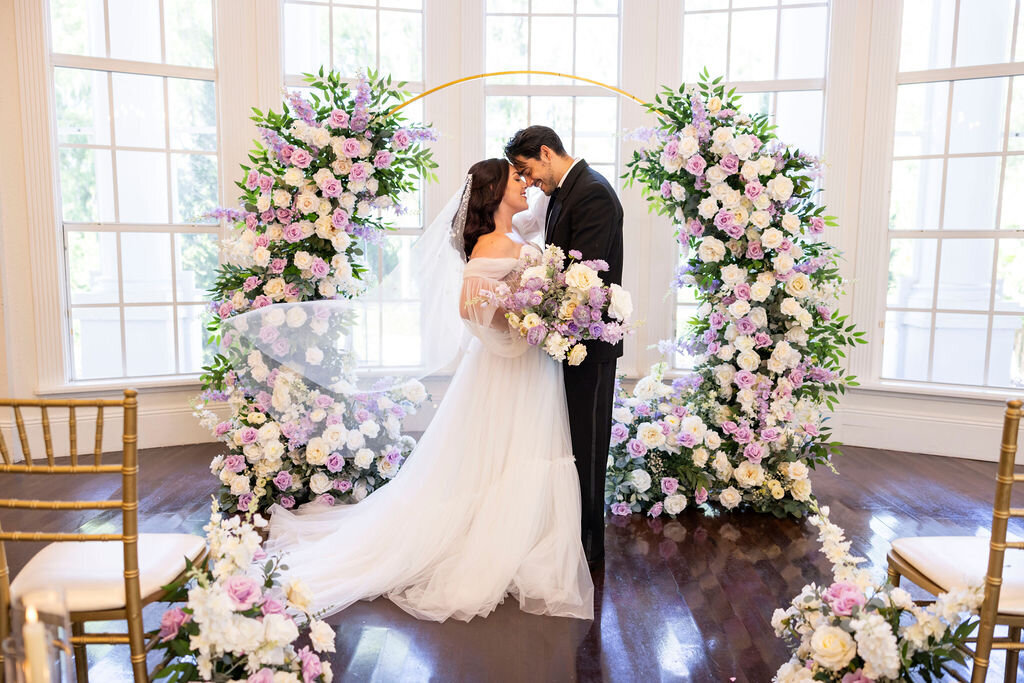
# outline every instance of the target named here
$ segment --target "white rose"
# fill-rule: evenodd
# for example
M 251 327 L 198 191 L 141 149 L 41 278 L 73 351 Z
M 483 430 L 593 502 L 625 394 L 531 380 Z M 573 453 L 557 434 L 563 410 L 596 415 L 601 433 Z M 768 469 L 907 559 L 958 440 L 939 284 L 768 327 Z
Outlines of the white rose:
M 265 446 L 270 442 L 276 440 L 280 437 L 280 430 L 276 422 L 269 422 L 260 427 L 257 433 L 259 442 Z
M 767 175 L 775 170 L 776 162 L 773 157 L 763 156 L 758 158 L 757 162 L 759 175 Z
M 794 499 L 800 501 L 806 501 L 810 499 L 812 489 L 810 479 L 802 479 L 796 481 L 792 484 L 791 491 Z
M 713 371 L 717 382 L 723 386 L 731 383 L 735 375 L 736 371 L 734 367 L 727 363 L 723 363 L 714 367 Z
M 632 313 L 633 309 L 630 293 L 618 285 L 613 283 L 610 287 L 610 300 L 608 310 L 609 316 L 615 320 L 628 321 Z
M 289 191 L 282 189 L 278 189 L 273 191 L 273 204 L 278 207 L 288 207 L 291 203 L 291 194 Z
M 843 669 L 853 658 L 857 653 L 856 643 L 849 633 L 836 626 L 822 625 L 814 632 L 811 638 L 811 653 L 816 663 L 830 670 L 837 671 Z
M 684 187 L 677 182 L 671 182 L 671 193 L 674 200 L 679 201 L 684 200 L 686 196 L 686 192 Z
M 688 159 L 699 151 L 699 143 L 695 136 L 683 136 L 679 141 L 679 155 L 684 158 Z
M 793 181 L 782 175 L 778 175 L 767 182 L 766 189 L 773 200 L 783 202 L 787 201 L 792 195 L 794 188 Z
M 694 437 L 696 443 L 701 443 L 704 439 L 707 429 L 700 417 L 695 415 L 689 415 L 682 420 L 680 426 L 680 433 L 685 434 L 689 434 Z
M 711 197 L 707 197 L 701 201 L 698 206 L 698 214 L 705 219 L 711 219 L 717 214 L 719 207 L 718 201 Z
M 781 303 L 780 308 L 781 313 L 788 316 L 794 316 L 798 315 L 802 308 L 795 298 L 786 297 Z
M 750 310 L 750 305 L 746 300 L 738 299 L 728 306 L 727 310 L 733 317 L 739 319 L 746 315 Z
M 644 470 L 640 469 L 631 471 L 630 476 L 630 481 L 638 492 L 642 493 L 648 490 L 651 486 L 652 482 L 650 474 Z
M 753 161 L 745 161 L 740 168 L 740 175 L 747 181 L 755 180 L 759 175 L 759 165 Z
M 751 287 L 751 299 L 758 302 L 762 302 L 771 294 L 771 287 L 761 282 L 756 282 Z
M 723 283 L 730 285 L 735 285 L 746 280 L 746 272 L 738 266 L 734 264 L 730 264 L 721 268 L 721 275 Z
M 367 437 L 372 439 L 379 435 L 380 427 L 375 421 L 369 420 L 360 424 L 359 431 Z
M 264 247 L 257 247 L 253 252 L 253 259 L 255 264 L 261 267 L 265 267 L 269 264 L 271 255 L 269 250 Z
M 716 143 L 725 144 L 732 140 L 734 135 L 734 129 L 729 126 L 723 126 L 715 129 L 712 133 L 712 140 Z
M 796 344 L 802 346 L 806 346 L 809 340 L 809 337 L 805 328 L 797 326 L 788 330 L 785 335 L 785 339 L 792 344 Z
M 757 352 L 751 350 L 742 352 L 737 356 L 737 365 L 743 370 L 753 372 L 760 366 L 761 358 Z
M 256 463 L 263 459 L 263 450 L 258 443 L 250 443 L 243 447 L 243 453 L 246 459 L 250 463 Z
M 624 424 L 631 424 L 633 420 L 633 416 L 630 410 L 625 407 L 621 406 L 613 409 L 612 413 L 612 417 L 614 421 Z
M 699 447 L 692 450 L 692 461 L 694 465 L 699 468 L 703 468 L 709 459 L 709 453 L 704 447 Z
M 733 153 L 741 160 L 747 160 L 753 152 L 753 142 L 750 135 L 742 135 L 733 139 L 729 145 Z
M 352 490 L 352 494 L 353 498 L 356 502 L 360 502 L 362 500 L 368 495 L 367 483 L 361 479 L 357 481 Z
M 783 233 L 779 230 L 775 228 L 768 228 L 761 236 L 761 243 L 763 248 L 768 249 L 776 249 L 781 245 L 784 239 Z
M 809 470 L 805 463 L 801 461 L 795 461 L 788 464 L 786 475 L 791 479 L 795 481 L 806 480 L 809 474 Z
M 344 442 L 344 440 L 347 435 L 347 431 L 341 424 L 335 424 L 333 425 L 329 425 L 324 431 L 322 437 L 332 449 L 340 447 Z
M 356 466 L 362 469 L 368 469 L 373 462 L 375 456 L 370 449 L 364 448 L 360 448 L 357 452 L 354 458 L 354 462 Z
M 325 473 L 321 472 L 317 472 L 309 479 L 309 485 L 312 492 L 318 495 L 327 492 L 333 488 L 333 483 Z
M 665 170 L 671 173 L 677 173 L 682 167 L 684 162 L 684 158 L 680 156 L 670 156 L 664 153 L 660 157 L 660 161 Z
M 810 313 L 803 309 L 796 317 L 797 322 L 801 325 L 805 327 L 809 327 L 812 325 L 813 321 Z
M 285 614 L 272 613 L 264 616 L 262 624 L 264 645 L 268 645 L 272 647 L 286 647 L 299 637 L 298 629 L 294 621 Z
M 754 340 L 752 337 L 745 335 L 740 335 L 733 342 L 733 344 L 739 352 L 744 352 L 751 351 L 754 347 Z
M 784 229 L 791 233 L 796 233 L 800 227 L 800 221 L 798 217 L 790 212 L 785 212 L 781 220 L 781 224 Z
M 765 474 L 761 465 L 748 461 L 744 461 L 734 469 L 734 477 L 741 487 L 746 488 L 757 487 L 764 483 Z
M 300 250 L 295 253 L 293 258 L 293 262 L 295 266 L 302 270 L 309 269 L 312 265 L 314 260 L 312 255 L 304 250 Z
M 715 165 L 709 168 L 708 168 L 705 174 L 707 182 L 713 185 L 723 184 L 728 175 L 719 165 Z
M 735 349 L 730 343 L 725 345 L 721 346 L 715 355 L 718 358 L 723 361 L 729 361 L 735 353 Z
M 266 459 L 270 461 L 276 461 L 280 459 L 284 453 L 284 447 L 279 440 L 274 440 L 264 444 L 264 454 Z
M 302 170 L 296 167 L 289 167 L 285 172 L 283 176 L 284 183 L 295 187 L 299 187 L 305 183 L 305 176 Z
M 775 680 L 779 683 L 813 683 L 814 681 L 812 670 L 807 668 L 803 663 L 796 659 L 794 659 L 782 665 L 776 673 Z M 778 613 L 782 610 L 776 610 Z
M 742 497 L 738 490 L 734 487 L 730 486 L 722 491 L 719 496 L 719 500 L 723 507 L 727 509 L 733 509 L 738 506 L 742 499 Z
M 637 438 L 649 448 L 659 448 L 665 444 L 666 438 L 660 426 L 649 422 L 638 424 L 637 431 Z
M 324 354 L 322 350 L 316 347 L 311 347 L 306 350 L 305 359 L 306 363 L 313 365 L 319 365 L 322 361 L 324 357 Z
M 547 266 L 539 265 L 525 269 L 519 283 L 524 284 L 530 280 L 536 278 L 540 279 L 545 282 L 549 282 L 548 272 L 549 270 Z
M 664 501 L 664 509 L 667 514 L 672 515 L 678 514 L 684 510 L 687 504 L 687 500 L 686 497 L 680 494 L 675 494 L 667 497 Z
M 785 288 L 787 293 L 796 297 L 806 297 L 810 295 L 812 287 L 809 277 L 804 273 L 799 273 L 794 277 L 787 281 Z
M 352 430 L 348 432 L 346 440 L 346 445 L 350 450 L 355 451 L 362 448 L 365 444 L 365 437 L 359 430 Z
M 706 430 L 704 437 L 704 443 L 713 450 L 719 448 L 722 442 L 721 436 L 716 432 L 712 430 Z
M 339 203 L 343 209 L 350 213 L 356 204 L 357 198 L 352 192 L 344 192 L 339 198 Z
M 271 199 L 270 195 L 265 194 L 261 194 L 257 199 L 256 205 L 257 209 L 260 213 L 267 211 L 271 206 Z
M 698 256 L 704 263 L 721 261 L 725 254 L 725 246 L 721 241 L 716 238 L 708 236 L 701 240 L 698 250 Z
M 593 287 L 602 285 L 603 284 L 597 272 L 591 268 L 581 263 L 573 263 L 566 272 L 566 284 L 571 287 L 583 290 L 588 290 Z
M 305 454 L 307 463 L 317 466 L 324 464 L 330 452 L 330 448 L 327 442 L 321 437 L 314 437 L 307 442 Z
M 299 610 L 305 611 L 310 607 L 312 600 L 312 595 L 309 589 L 301 580 L 294 579 L 285 587 L 285 593 L 286 599 L 290 605 Z
M 232 495 L 238 496 L 250 492 L 250 482 L 248 477 L 240 474 L 231 479 L 230 490 Z
M 776 272 L 783 275 L 793 269 L 794 263 L 793 258 L 788 254 L 783 252 L 775 256 L 772 260 L 773 266 Z

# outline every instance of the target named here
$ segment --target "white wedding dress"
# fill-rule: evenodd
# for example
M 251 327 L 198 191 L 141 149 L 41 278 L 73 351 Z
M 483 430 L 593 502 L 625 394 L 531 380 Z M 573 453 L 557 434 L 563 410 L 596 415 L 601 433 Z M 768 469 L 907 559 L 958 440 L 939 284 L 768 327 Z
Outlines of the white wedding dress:
M 417 618 L 440 621 L 486 616 L 510 594 L 527 613 L 593 619 L 593 585 L 580 539 L 580 492 L 572 454 L 561 366 L 509 330 L 492 307 L 471 304 L 466 324 L 473 337 L 431 422 L 395 479 L 355 505 L 331 507 L 311 503 L 295 511 L 272 507 L 268 552 L 283 552 L 287 578 L 299 578 L 311 588 L 315 609 L 336 612 L 359 600 L 384 596 Z M 450 307 L 466 303 L 510 274 L 518 263 L 516 258 L 474 258 L 464 266 L 461 302 L 451 301 Z

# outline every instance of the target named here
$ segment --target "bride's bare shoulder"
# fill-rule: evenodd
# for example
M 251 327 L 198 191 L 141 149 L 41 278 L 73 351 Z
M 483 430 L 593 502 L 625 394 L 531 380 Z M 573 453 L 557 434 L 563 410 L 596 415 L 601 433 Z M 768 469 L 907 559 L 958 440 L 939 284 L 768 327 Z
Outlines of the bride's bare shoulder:
M 480 258 L 516 258 L 518 255 L 519 246 L 502 234 L 488 233 L 479 238 L 470 256 L 471 259 Z

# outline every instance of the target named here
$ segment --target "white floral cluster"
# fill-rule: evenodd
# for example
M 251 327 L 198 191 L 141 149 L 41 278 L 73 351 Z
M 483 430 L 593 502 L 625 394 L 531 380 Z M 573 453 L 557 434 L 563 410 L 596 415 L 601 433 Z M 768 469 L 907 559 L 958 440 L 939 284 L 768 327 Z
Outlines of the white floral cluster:
M 951 659 L 957 644 L 961 644 L 973 628 L 967 617 L 977 612 L 983 596 L 981 586 L 967 587 L 940 595 L 929 607 L 919 607 L 905 590 L 876 582 L 867 570 L 859 567 L 865 560 L 850 554 L 850 545 L 842 529 L 828 519 L 829 508 L 824 507 L 809 520 L 818 528 L 822 550 L 833 566 L 833 583 L 825 589 L 809 583 L 786 609 L 777 609 L 771 619 L 776 634 L 785 639 L 792 649 L 792 658 L 777 671 L 775 679 L 778 683 L 794 683 L 826 680 L 847 683 L 869 683 L 885 681 L 910 680 L 911 673 L 925 673 L 941 676 L 940 664 Z
M 210 522 L 204 527 L 209 545 L 209 568 L 194 568 L 189 578 L 193 585 L 188 589 L 186 606 L 169 609 L 162 617 L 158 648 L 169 652 L 163 668 L 155 674 L 154 680 L 251 681 L 258 683 L 330 683 L 333 677 L 330 663 L 320 655 L 335 651 L 333 629 L 310 613 L 311 594 L 300 581 L 279 582 L 276 561 L 272 559 L 261 567 L 259 562 L 267 558 L 261 549 L 258 528 L 266 524 L 258 514 L 246 522 L 236 516 L 224 518 L 214 505 Z M 296 650 L 295 643 L 305 632 L 312 646 Z

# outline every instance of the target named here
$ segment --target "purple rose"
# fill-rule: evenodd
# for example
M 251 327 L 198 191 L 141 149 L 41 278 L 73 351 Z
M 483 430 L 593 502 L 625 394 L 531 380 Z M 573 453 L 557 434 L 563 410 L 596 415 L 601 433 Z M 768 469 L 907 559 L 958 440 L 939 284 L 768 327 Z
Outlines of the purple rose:
M 672 191 L 671 182 L 666 180 L 662 184 L 660 190 L 661 194 L 664 199 L 669 199 L 672 195 Z
M 312 156 L 308 151 L 302 148 L 298 148 L 292 153 L 290 161 L 292 165 L 303 169 L 308 167 L 312 161 Z
M 734 288 L 734 293 L 737 299 L 749 300 L 751 296 L 751 288 L 748 282 L 740 282 Z
M 341 195 L 343 187 L 340 181 L 335 178 L 326 178 L 320 187 L 324 195 L 328 197 L 337 197 Z
M 253 578 L 245 575 L 235 575 L 228 578 L 224 584 L 225 590 L 234 603 L 236 608 L 240 610 L 248 610 L 261 598 L 261 594 L 259 586 Z
M 261 174 L 258 179 L 258 184 L 261 191 L 265 193 L 270 192 L 273 187 L 274 183 L 274 179 L 270 176 L 265 174 Z
M 191 616 L 178 607 L 169 610 L 165 611 L 161 618 L 161 625 L 159 635 L 161 642 L 166 642 L 173 639 L 183 625 L 191 621 Z
M 325 278 L 330 271 L 330 266 L 321 257 L 316 257 L 311 265 L 310 270 L 315 279 Z
M 751 462 L 756 464 L 759 463 L 765 454 L 763 445 L 757 442 L 753 442 L 746 445 L 743 452 L 744 457 L 748 459 Z
M 707 166 L 707 163 L 701 155 L 695 154 L 688 159 L 686 163 L 685 168 L 688 172 L 695 176 L 701 175 Z
M 651 415 L 651 409 L 649 405 L 645 404 L 639 404 L 635 409 L 636 415 L 647 416 Z
M 676 437 L 677 444 L 684 447 L 688 448 L 692 448 L 696 443 L 696 438 L 694 434 L 687 432 L 683 432 Z
M 751 388 L 756 382 L 756 376 L 751 372 L 747 370 L 741 370 L 734 375 L 734 383 L 741 389 Z
M 733 439 L 738 443 L 744 444 L 750 442 L 754 435 L 748 425 L 742 425 L 737 428 L 733 434 Z
M 537 346 L 542 343 L 547 334 L 546 328 L 542 325 L 536 325 L 528 330 L 527 335 L 527 343 L 533 346 Z
M 601 339 L 604 333 L 605 326 L 601 321 L 596 321 L 591 323 L 588 329 L 590 336 L 594 339 Z
M 729 175 L 736 173 L 739 169 L 739 157 L 734 154 L 728 154 L 719 161 L 719 166 Z
M 771 345 L 771 338 L 769 334 L 765 332 L 759 332 L 754 335 L 755 346 L 758 348 L 763 348 L 767 347 Z
M 215 435 L 220 436 L 231 430 L 233 424 L 229 421 L 224 421 L 215 426 Z
M 350 180 L 354 182 L 365 182 L 369 177 L 369 170 L 365 164 L 361 163 L 355 163 L 349 173 Z
M 678 490 L 679 484 L 678 479 L 669 477 L 662 478 L 660 483 L 662 492 L 666 495 L 673 495 Z
M 819 216 L 815 216 L 810 219 L 809 224 L 809 228 L 811 233 L 815 234 L 819 234 L 825 231 L 825 222 L 823 218 Z
M 278 328 L 268 325 L 262 327 L 259 332 L 259 336 L 261 341 L 266 344 L 270 344 L 277 340 L 280 334 Z
M 341 208 L 335 209 L 332 215 L 332 225 L 339 230 L 343 230 L 349 223 L 349 214 Z
M 746 316 L 736 321 L 735 326 L 738 333 L 742 335 L 751 335 L 757 330 L 757 326 L 750 318 Z
M 781 435 L 780 430 L 774 427 L 768 427 L 763 429 L 760 433 L 762 439 L 767 442 L 773 442 L 777 440 Z
M 599 287 L 595 287 L 590 290 L 588 297 L 589 303 L 592 308 L 601 309 L 605 304 L 607 300 L 607 291 Z
M 334 473 L 341 471 L 344 466 L 344 458 L 338 453 L 336 452 L 329 455 L 326 461 L 327 470 Z
M 288 353 L 290 349 L 290 345 L 287 339 L 283 338 L 279 338 L 273 343 L 271 347 L 274 353 L 278 356 L 283 356 Z
M 239 473 L 245 469 L 245 460 L 243 456 L 235 454 L 227 457 L 224 462 L 224 469 L 234 473 Z
M 364 131 L 368 126 L 369 120 L 369 116 L 364 113 L 353 115 L 350 120 L 350 127 L 353 131 L 360 132 Z
M 275 216 L 278 221 L 283 224 L 287 225 L 291 223 L 293 218 L 293 213 L 290 209 L 282 208 L 278 208 L 275 212 Z
M 281 497 L 278 501 L 282 508 L 286 509 L 290 509 L 294 507 L 296 502 L 293 496 L 287 495 Z
M 291 488 L 293 481 L 292 475 L 287 471 L 282 470 L 277 473 L 273 480 L 274 485 L 281 491 L 286 491 Z
M 328 118 L 328 123 L 335 128 L 343 128 L 347 126 L 349 122 L 349 117 L 348 113 L 340 109 L 333 109 Z
M 373 163 L 376 168 L 381 169 L 386 169 L 392 164 L 392 153 L 381 149 L 375 156 Z
M 616 423 L 612 425 L 611 434 L 611 441 L 612 445 L 617 445 L 626 441 L 629 435 L 628 427 L 620 423 Z
M 743 236 L 744 230 L 742 226 L 737 223 L 733 223 L 729 225 L 723 230 L 730 236 L 735 239 L 738 239 Z
M 611 505 L 611 511 L 613 515 L 622 516 L 626 516 L 630 514 L 631 510 L 629 505 L 625 503 L 615 503 Z
M 725 322 L 725 318 L 723 314 L 718 311 L 711 313 L 708 319 L 711 328 L 716 330 L 724 326 Z
M 342 152 L 346 157 L 353 158 L 358 157 L 361 151 L 361 146 L 359 140 L 355 138 L 347 138 L 342 144 Z
M 334 489 L 341 493 L 345 493 L 352 489 L 352 484 L 350 480 L 336 480 L 334 483 Z
M 715 216 L 714 221 L 715 226 L 721 230 L 725 230 L 735 222 L 735 218 L 731 212 L 725 209 L 721 209 Z
M 303 229 L 296 223 L 292 223 L 284 228 L 283 233 L 285 240 L 290 243 L 295 243 L 301 241 L 303 238 Z
M 647 452 L 647 448 L 642 442 L 637 439 L 631 439 L 627 445 L 627 452 L 634 458 L 639 458 L 644 456 Z
M 748 243 L 746 253 L 747 258 L 756 260 L 760 260 L 764 258 L 764 253 L 762 245 L 759 241 L 753 241 Z
M 764 189 L 763 185 L 758 180 L 754 179 L 755 180 L 748 181 L 745 186 L 744 191 L 745 196 L 751 200 L 755 200 L 763 193 Z
M 863 592 L 853 582 L 840 581 L 832 584 L 822 595 L 823 599 L 831 606 L 833 612 L 840 616 L 850 616 L 854 606 L 863 606 L 866 602 L 866 598 Z
M 690 219 L 687 223 L 687 231 L 690 235 L 695 237 L 700 236 L 704 233 L 705 228 L 703 224 L 696 219 Z
M 808 423 L 801 426 L 805 433 L 811 436 L 818 436 L 820 432 L 818 426 L 812 423 Z
M 258 437 L 258 431 L 253 427 L 245 427 L 240 432 L 240 439 L 243 445 L 247 445 L 256 441 Z
M 257 189 L 260 174 L 256 169 L 252 169 L 248 172 L 245 184 L 245 188 L 251 191 Z
M 316 502 L 328 506 L 334 506 L 336 502 L 334 497 L 328 493 L 324 493 L 316 498 Z

